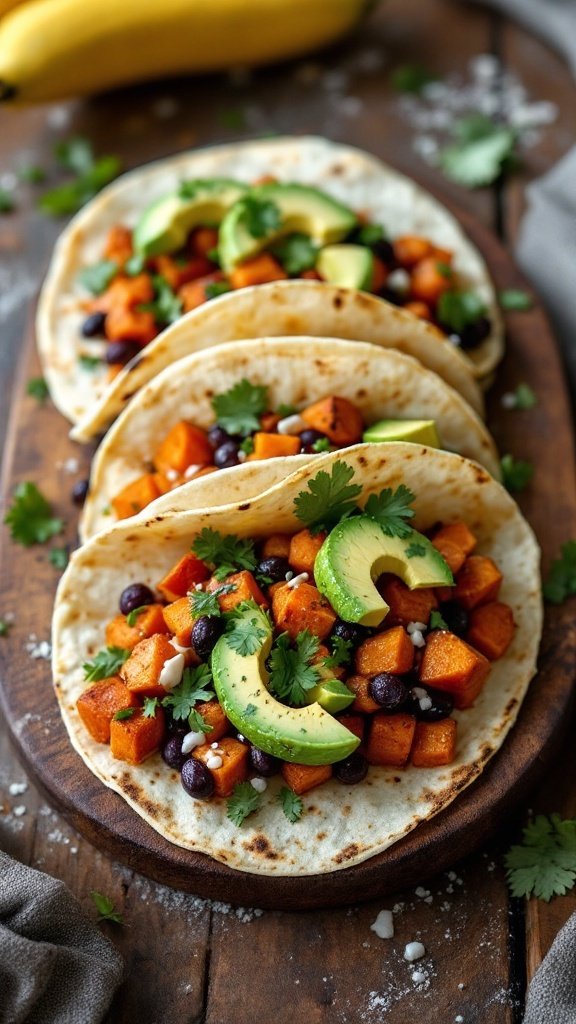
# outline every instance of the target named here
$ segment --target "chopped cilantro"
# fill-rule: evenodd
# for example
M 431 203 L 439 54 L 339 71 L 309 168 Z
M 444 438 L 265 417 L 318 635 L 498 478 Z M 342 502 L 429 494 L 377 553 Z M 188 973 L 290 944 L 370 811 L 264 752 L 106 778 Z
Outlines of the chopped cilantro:
M 212 262 L 220 266 L 220 256 L 218 247 L 216 246 L 208 251 L 206 254 L 207 258 Z
M 419 557 L 424 557 L 426 554 L 426 548 L 423 544 L 413 541 L 405 548 L 405 553 L 408 558 Z
M 49 553 L 49 562 L 58 570 L 63 571 L 66 567 L 68 563 L 69 557 L 68 549 L 65 547 L 53 547 Z
M 59 143 L 55 150 L 56 159 L 61 166 L 75 175 L 74 179 L 44 193 L 38 203 L 39 209 L 47 215 L 58 216 L 74 213 L 118 175 L 121 168 L 120 160 L 116 157 L 108 155 L 95 159 L 90 142 L 79 136 Z
M 406 64 L 400 66 L 393 71 L 391 78 L 393 87 L 397 92 L 416 94 L 420 94 L 426 85 L 435 80 L 437 76 L 434 75 L 421 65 L 415 64 Z
M 441 261 L 437 261 L 435 265 L 438 272 L 443 278 L 449 279 L 453 277 L 454 273 L 453 268 L 447 263 Z
M 4 637 L 8 636 L 13 624 L 12 622 L 5 618 L 0 618 L 0 637 Z
M 92 662 L 83 663 L 85 679 L 90 682 L 95 682 L 115 675 L 130 655 L 130 650 L 114 646 L 108 646 L 97 653 Z
M 228 433 L 247 435 L 260 428 L 259 417 L 267 409 L 267 387 L 259 385 L 252 385 L 248 380 L 244 378 L 227 391 L 214 397 L 212 401 L 212 406 L 218 422 Z
M 226 641 L 229 647 L 243 657 L 256 653 L 270 631 L 270 624 L 266 613 L 253 601 L 243 601 L 235 609 L 227 614 L 227 620 Z M 245 617 L 247 612 L 253 613 L 249 619 Z
M 192 709 L 188 716 L 188 725 L 192 731 L 201 732 L 206 734 L 213 731 L 214 727 L 206 721 L 198 710 Z
M 212 674 L 208 664 L 202 664 L 194 668 L 185 669 L 181 683 L 172 690 L 167 696 L 162 699 L 162 705 L 171 709 L 172 717 L 176 720 L 187 719 L 198 701 L 208 701 L 214 699 L 215 695 L 212 689 L 206 689 L 212 686 Z
M 533 304 L 532 297 L 526 292 L 520 289 L 506 289 L 500 291 L 498 297 L 502 309 L 509 311 L 526 311 L 532 308 Z
M 559 604 L 568 597 L 576 594 L 576 540 L 570 540 L 561 547 L 561 557 L 553 562 L 543 586 L 543 593 L 546 600 L 554 604 Z
M 204 616 L 221 616 L 218 600 L 219 595 L 230 593 L 237 589 L 236 584 L 221 584 L 213 592 L 196 591 L 192 591 L 189 596 L 190 598 L 191 614 L 193 618 Z
M 46 173 L 42 167 L 35 165 L 28 165 L 23 167 L 22 167 L 18 173 L 20 180 L 28 184 L 39 184 L 44 182 L 46 178 Z
M 327 669 L 333 669 L 343 665 L 348 665 L 351 661 L 353 649 L 353 641 L 345 640 L 338 636 L 333 636 L 330 641 L 332 651 L 331 655 L 322 660 Z
M 280 240 L 273 248 L 273 252 L 280 262 L 287 273 L 292 276 L 297 276 L 306 270 L 311 269 L 315 266 L 318 254 L 318 247 L 309 236 L 302 233 L 294 233 Z
M 415 501 L 415 495 L 403 483 L 395 490 L 386 487 L 377 495 L 370 495 L 363 512 L 378 523 L 387 536 L 400 538 L 410 536 L 412 529 L 404 520 L 414 518 L 414 510 L 409 506 Z
M 248 703 L 243 713 L 243 717 L 251 717 L 256 713 L 257 709 L 255 705 Z
M 49 395 L 49 390 L 45 380 L 43 377 L 38 377 L 27 380 L 26 392 L 29 396 L 33 397 L 40 403 L 45 402 Z
M 93 371 L 103 363 L 100 357 L 83 354 L 78 355 L 78 363 L 84 370 Z
M 178 297 L 165 279 L 160 275 L 154 275 L 152 279 L 155 292 L 155 298 L 153 302 L 140 304 L 137 308 L 141 311 L 151 312 L 158 324 L 169 324 L 175 322 L 182 315 L 183 307 L 182 300 Z
M 330 442 L 328 438 L 320 438 L 313 442 L 312 446 L 312 450 L 316 453 L 322 453 L 331 451 L 331 446 Z
M 473 188 L 489 185 L 498 179 L 515 154 L 517 135 L 511 128 L 496 123 L 484 115 L 473 114 L 459 120 L 454 127 L 454 141 L 443 149 L 440 154 L 440 164 L 446 176 L 464 187 Z
M 11 194 L 3 188 L 0 188 L 0 214 L 12 213 L 15 208 L 15 203 Z
M 292 823 L 296 822 L 301 818 L 303 811 L 303 803 L 300 797 L 292 790 L 287 787 L 282 787 L 278 795 L 278 799 L 281 804 L 283 812 L 288 820 Z
M 4 518 L 4 522 L 8 525 L 12 538 L 19 543 L 27 547 L 37 543 L 44 543 L 57 534 L 61 532 L 63 525 L 62 519 L 52 516 L 51 506 L 33 482 L 25 481 L 18 485 L 14 493 L 14 499 Z
M 133 627 L 136 625 L 138 617 L 150 607 L 148 605 L 144 605 L 136 608 L 130 611 L 126 617 L 126 621 L 129 627 Z
M 369 247 L 375 246 L 385 238 L 385 233 L 383 227 L 377 224 L 364 224 L 355 230 L 353 238 L 354 244 L 357 244 Z
M 124 272 L 129 276 L 136 276 L 144 270 L 145 266 L 145 257 L 140 254 L 134 254 L 124 263 Z
M 502 482 L 507 490 L 514 493 L 523 491 L 530 482 L 534 474 L 534 467 L 532 463 L 526 460 L 516 459 L 510 454 L 506 454 L 501 458 Z
M 113 923 L 122 925 L 124 923 L 122 915 L 116 910 L 113 901 L 104 895 L 96 891 L 91 891 L 91 897 L 98 912 L 98 921 L 109 921 Z
M 241 218 L 249 234 L 255 239 L 264 238 L 274 233 L 281 226 L 281 211 L 275 202 L 252 195 L 247 195 L 240 201 L 242 208 Z
M 308 483 L 308 490 L 299 492 L 294 501 L 294 510 L 297 517 L 314 532 L 333 527 L 341 520 L 350 516 L 356 509 L 355 499 L 362 491 L 361 485 L 349 483 L 354 475 L 354 468 L 339 460 L 333 464 L 330 474 L 324 470 L 319 471 Z
M 206 299 L 211 300 L 232 290 L 229 282 L 225 281 L 217 281 L 215 282 L 209 282 L 205 287 L 204 292 Z
M 527 383 L 519 383 L 512 394 L 514 401 L 513 408 L 519 410 L 527 410 L 533 408 L 537 405 L 537 398 L 532 388 Z
M 132 717 L 136 710 L 135 706 L 122 709 L 118 710 L 113 716 L 113 720 L 120 721 L 128 719 Z
M 195 539 L 192 545 L 192 550 L 197 557 L 213 566 L 217 567 L 214 574 L 219 580 L 239 569 L 254 570 L 257 564 L 253 540 L 246 538 L 242 539 L 235 535 L 225 535 L 206 526 Z
M 563 895 L 573 887 L 576 881 L 576 819 L 561 819 L 557 813 L 550 816 L 538 815 L 523 831 L 523 843 L 513 845 L 505 856 L 508 882 L 513 896 L 522 897 L 533 895 L 548 902 L 555 895 Z
M 306 692 L 317 684 L 320 678 L 320 666 L 311 663 L 313 657 L 317 655 L 320 643 L 319 638 L 305 630 L 297 635 L 293 645 L 289 633 L 282 633 L 276 640 L 270 655 L 270 690 L 278 696 L 293 705 L 302 706 L 307 702 Z
M 438 610 L 434 609 L 431 612 L 429 622 L 429 629 L 432 630 L 438 629 L 443 630 L 448 630 L 449 628 L 447 624 Z
M 259 808 L 261 804 L 261 796 L 248 781 L 235 784 L 232 795 L 227 799 L 227 816 L 235 825 L 239 827 L 247 817 Z
M 483 302 L 476 293 L 469 291 L 462 291 L 450 290 L 443 293 L 440 297 L 437 309 L 438 318 L 443 327 L 459 333 L 467 326 L 477 322 L 486 312 L 486 308 Z
M 278 406 L 277 413 L 281 418 L 285 418 L 289 416 L 294 415 L 297 411 L 296 407 L 289 404 L 282 403 Z
M 143 704 L 143 717 L 155 717 L 156 713 L 156 710 L 160 703 L 158 697 L 145 697 Z
M 244 454 L 249 455 L 253 453 L 254 449 L 254 441 L 252 436 L 247 436 L 240 445 L 240 449 Z

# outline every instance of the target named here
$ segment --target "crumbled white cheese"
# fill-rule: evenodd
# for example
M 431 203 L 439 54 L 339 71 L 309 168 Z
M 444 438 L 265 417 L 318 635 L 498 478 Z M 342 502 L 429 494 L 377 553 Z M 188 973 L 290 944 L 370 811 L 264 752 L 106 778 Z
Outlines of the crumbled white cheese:
M 217 750 L 219 745 L 217 741 L 213 742 L 210 745 L 212 749 Z
M 279 434 L 286 435 L 297 435 L 306 429 L 307 425 L 303 418 L 298 414 L 294 414 L 281 419 L 277 424 L 276 429 Z
M 410 285 L 410 277 L 406 270 L 400 268 L 391 272 L 388 277 L 386 283 L 387 287 L 399 294 L 404 294 L 408 292 Z
M 416 686 L 411 688 L 411 696 L 416 699 L 419 700 L 427 696 L 427 691 L 421 687 Z
M 415 630 L 409 635 L 412 643 L 415 647 L 421 648 L 425 646 L 425 640 L 423 635 L 420 630 Z
M 287 583 L 288 582 L 294 578 L 294 573 L 292 570 L 288 570 L 285 575 L 285 579 Z
M 185 663 L 184 654 L 180 652 L 165 662 L 160 673 L 158 682 L 168 691 L 174 689 L 181 681 L 183 674 Z
M 415 970 L 411 976 L 412 981 L 416 984 L 422 984 L 426 979 L 426 974 L 419 970 Z
M 36 660 L 39 659 L 50 660 L 52 651 L 51 645 L 47 640 L 37 642 L 35 634 L 31 634 L 29 641 L 25 646 L 30 657 Z
M 24 805 L 19 805 L 13 808 L 12 812 L 15 817 L 21 817 L 26 813 L 27 809 Z
M 202 464 L 190 464 L 185 470 L 183 475 L 186 480 L 190 479 L 203 468 Z
M 501 404 L 503 408 L 508 409 L 514 409 L 517 404 L 517 397 L 515 393 L 511 392 L 505 392 L 501 397 Z
M 287 583 L 287 586 L 292 589 L 299 587 L 301 583 L 307 582 L 309 578 L 309 574 L 307 572 L 303 572 L 291 578 Z
M 190 752 L 196 747 L 204 744 L 205 740 L 205 734 L 202 732 L 196 732 L 192 731 L 184 736 L 182 743 L 181 751 L 184 755 Z
M 409 962 L 413 962 L 422 958 L 425 954 L 425 947 L 421 942 L 415 941 L 408 943 L 405 947 L 404 953 L 403 955 L 405 960 Z
M 172 468 L 168 468 L 165 473 L 166 478 L 171 482 L 175 482 L 179 477 L 178 471 Z
M 449 334 L 447 340 L 455 347 L 461 347 L 461 339 L 459 335 L 455 334 Z
M 421 711 L 427 711 L 432 707 L 433 703 L 431 698 L 428 695 L 419 699 L 419 706 Z
M 417 631 L 423 633 L 427 628 L 427 624 L 423 622 L 417 621 L 413 621 L 407 624 L 407 631 L 409 635 Z
M 210 769 L 218 769 L 222 767 L 223 761 L 221 757 L 215 754 L 212 754 L 207 757 L 205 762 L 207 767 Z
M 240 733 L 238 733 L 237 736 L 238 741 L 243 742 L 245 742 L 245 737 Z
M 455 1024 L 463 1024 L 464 1020 L 464 1017 L 459 1014 L 454 1018 Z
M 23 782 L 21 783 L 11 783 L 9 787 L 9 794 L 12 796 L 22 795 L 28 788 L 28 782 Z
M 180 654 L 184 655 L 191 650 L 191 647 L 182 646 L 178 642 L 175 637 L 174 637 L 169 640 L 170 645 Z
M 256 777 L 250 780 L 251 786 L 259 793 L 263 793 L 267 787 L 267 783 L 266 779 L 260 777 Z
M 419 898 L 423 899 L 430 896 L 430 891 L 421 886 L 420 886 L 415 889 L 415 895 Z
M 242 463 L 246 461 L 247 457 L 247 453 L 241 449 L 239 449 L 237 453 L 237 457 L 239 462 Z
M 56 467 L 58 470 L 62 470 L 69 475 L 73 475 L 77 473 L 79 469 L 80 464 L 78 458 L 72 457 L 64 461 L 65 462 L 60 461 L 56 463 Z
M 393 916 L 391 910 L 383 910 L 378 913 L 376 920 L 370 925 L 370 929 L 375 932 L 378 937 L 384 939 L 389 939 L 394 937 L 394 929 Z

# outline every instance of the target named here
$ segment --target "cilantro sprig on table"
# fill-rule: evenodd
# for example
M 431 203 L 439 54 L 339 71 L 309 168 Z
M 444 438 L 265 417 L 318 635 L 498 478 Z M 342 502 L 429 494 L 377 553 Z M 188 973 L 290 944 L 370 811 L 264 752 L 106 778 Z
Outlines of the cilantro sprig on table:
M 43 543 L 62 531 L 63 525 L 62 519 L 52 515 L 52 510 L 49 503 L 34 483 L 27 480 L 18 485 L 14 493 L 13 501 L 4 518 L 4 522 L 8 525 L 12 538 L 17 542 L 26 547 Z
M 175 720 L 183 720 L 188 718 L 197 702 L 206 702 L 215 698 L 215 693 L 211 688 L 213 683 L 211 670 L 208 664 L 204 663 L 194 668 L 188 668 L 184 670 L 182 681 L 162 700 L 162 705 L 170 709 L 172 716 Z
M 0 188 L 0 214 L 5 214 L 13 212 L 16 207 L 15 201 L 13 197 L 6 189 Z
M 253 541 L 247 538 L 242 539 L 235 535 L 225 535 L 206 526 L 194 540 L 192 547 L 193 553 L 203 561 L 216 568 L 214 574 L 217 579 L 221 579 L 239 569 L 254 570 L 257 564 Z
M 521 844 L 513 845 L 505 857 L 508 881 L 512 894 L 517 897 L 533 895 L 548 902 L 555 895 L 563 895 L 574 886 L 576 879 L 576 819 L 563 819 L 557 814 L 539 815 L 523 830 L 523 840 Z
M 109 921 L 113 923 L 122 925 L 124 923 L 122 914 L 115 909 L 115 904 L 110 898 L 99 892 L 93 890 L 90 894 L 99 916 L 98 921 Z
M 121 167 L 121 162 L 118 157 L 110 155 L 95 157 L 91 143 L 87 139 L 80 137 L 73 137 L 59 143 L 55 149 L 56 159 L 61 168 L 69 172 L 74 176 L 71 180 L 44 193 L 38 203 L 40 211 L 51 216 L 62 216 L 76 212 L 119 174 Z
M 294 510 L 297 518 L 307 526 L 314 534 L 324 529 L 329 530 L 343 519 L 349 517 L 357 508 L 355 500 L 360 494 L 362 489 L 360 485 L 350 483 L 355 469 L 341 461 L 335 461 L 329 473 L 324 470 L 319 471 L 307 484 L 307 490 L 299 492 L 294 501 Z
M 515 410 L 528 410 L 534 408 L 538 403 L 537 397 L 534 391 L 528 384 L 521 382 L 517 386 L 513 392 L 509 393 L 511 399 L 509 407 Z
M 391 78 L 391 82 L 394 89 L 399 92 L 418 95 L 423 91 L 424 87 L 433 81 L 435 81 L 437 77 L 427 70 L 424 66 L 417 64 L 405 64 L 396 68 L 392 73 Z
M 501 308 L 507 311 L 526 311 L 532 308 L 533 304 L 533 299 L 528 293 L 520 289 L 504 289 L 499 292 L 498 296 Z
M 49 395 L 49 390 L 45 380 L 43 377 L 36 377 L 28 380 L 26 387 L 26 394 L 33 397 L 41 404 L 45 402 Z
M 12 628 L 13 624 L 9 619 L 1 617 L 0 620 L 0 637 L 8 637 L 9 633 Z
M 293 643 L 288 633 L 283 633 L 277 637 L 270 655 L 270 672 L 269 685 L 272 692 L 292 705 L 301 706 L 307 702 L 306 693 L 320 681 L 320 666 L 312 664 L 312 659 L 317 655 L 320 644 L 320 639 L 305 629 L 297 635 Z
M 440 164 L 446 176 L 464 187 L 475 188 L 489 185 L 496 181 L 516 156 L 517 133 L 510 127 L 500 124 L 481 114 L 471 114 L 456 122 L 453 129 L 454 141 L 445 147 L 440 154 Z
M 303 813 L 303 801 L 294 791 L 287 787 L 282 787 L 278 794 L 278 799 L 281 805 L 283 813 L 291 823 L 297 822 L 301 817 Z
M 48 558 L 51 565 L 59 571 L 63 571 L 68 564 L 69 556 L 68 548 L 64 546 L 60 547 L 54 547 L 49 551 Z
M 260 428 L 259 416 L 266 411 L 268 404 L 266 387 L 252 384 L 246 379 L 242 379 L 227 391 L 215 396 L 212 400 L 212 406 L 219 425 L 230 434 L 240 434 L 245 436 Z
M 235 785 L 232 795 L 227 799 L 227 816 L 235 825 L 239 827 L 247 817 L 258 809 L 261 805 L 262 799 L 261 794 L 257 792 L 249 782 L 242 782 Z
M 568 597 L 576 594 L 576 540 L 569 540 L 561 547 L 561 557 L 553 562 L 550 568 L 548 576 L 543 586 L 543 594 L 546 600 L 554 604 L 560 604 Z
M 517 459 L 508 453 L 501 457 L 502 483 L 509 492 L 516 493 L 523 491 L 533 478 L 534 472 L 534 467 L 532 463 L 527 460 Z
M 90 682 L 98 681 L 115 675 L 130 655 L 130 650 L 114 646 L 108 646 L 97 653 L 92 661 L 87 662 L 83 664 L 85 679 Z

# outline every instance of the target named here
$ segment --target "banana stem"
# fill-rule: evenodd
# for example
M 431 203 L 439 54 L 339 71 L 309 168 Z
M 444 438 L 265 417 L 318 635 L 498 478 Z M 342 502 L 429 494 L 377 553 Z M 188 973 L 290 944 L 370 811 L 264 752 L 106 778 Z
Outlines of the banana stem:
M 4 81 L 0 79 L 0 102 L 7 101 L 15 97 L 17 91 L 15 87 Z

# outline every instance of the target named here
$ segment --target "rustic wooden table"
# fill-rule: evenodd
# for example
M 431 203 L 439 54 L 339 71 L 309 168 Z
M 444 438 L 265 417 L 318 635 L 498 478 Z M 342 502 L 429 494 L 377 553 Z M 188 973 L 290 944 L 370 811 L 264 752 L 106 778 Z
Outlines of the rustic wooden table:
M 478 1024 L 512 1024 L 521 1018 L 526 985 L 562 924 L 576 907 L 576 895 L 557 899 L 550 905 L 509 899 L 500 854 L 516 834 L 527 808 L 483 850 L 419 888 L 345 910 L 292 913 L 233 909 L 164 888 L 109 860 L 74 832 L 35 790 L 0 729 L 0 849 L 65 880 L 90 916 L 96 917 L 89 890 L 96 889 L 111 897 L 124 915 L 125 926 L 101 926 L 125 957 L 127 978 L 115 998 L 109 1022 L 156 1021 L 225 1024 L 260 1019 L 288 1024 L 297 1018 L 337 1024 L 447 1020 Z M 98 151 L 119 153 L 127 168 L 185 147 L 269 132 L 318 132 L 371 150 L 456 201 L 513 246 L 528 182 L 551 166 L 573 142 L 573 84 L 557 57 L 516 27 L 483 9 L 442 0 L 389 0 L 354 39 L 318 59 L 255 74 L 250 79 L 165 82 L 92 100 L 21 112 L 0 112 L 0 184 L 20 163 L 48 164 L 56 140 L 74 133 L 89 136 Z M 504 185 L 471 193 L 451 185 L 413 153 L 414 129 L 408 126 L 390 82 L 390 69 L 408 62 L 423 64 L 440 75 L 466 71 L 471 56 L 493 52 L 523 81 L 532 98 L 549 100 L 558 105 L 558 119 L 528 151 L 522 171 Z M 5 425 L 29 306 L 61 226 L 34 211 L 34 191 L 20 190 L 19 209 L 0 225 L 0 319 L 4 341 L 0 353 L 0 431 Z M 531 801 L 532 808 L 574 815 L 576 808 L 574 743 L 570 743 Z M 382 907 L 396 907 L 394 941 L 380 941 L 369 928 Z M 401 958 L 405 942 L 419 938 L 428 952 L 417 966 L 424 978 L 413 981 L 414 967 Z M 62 488 L 74 479 L 61 474 Z

